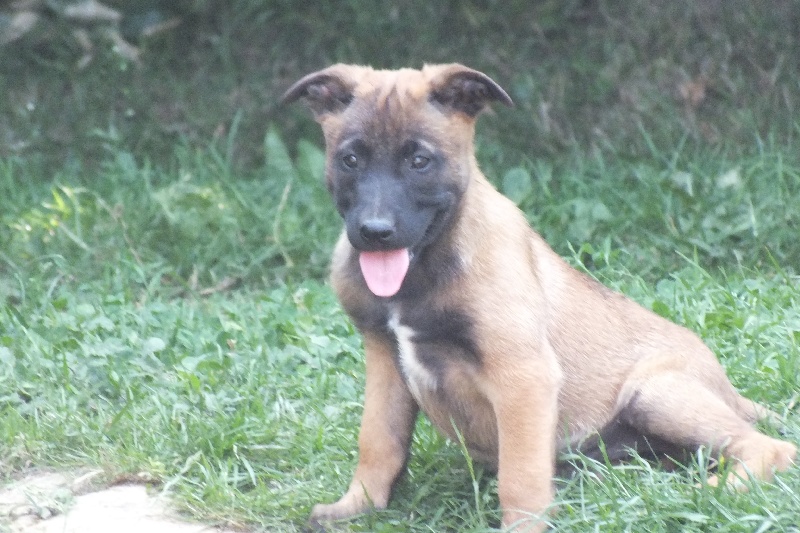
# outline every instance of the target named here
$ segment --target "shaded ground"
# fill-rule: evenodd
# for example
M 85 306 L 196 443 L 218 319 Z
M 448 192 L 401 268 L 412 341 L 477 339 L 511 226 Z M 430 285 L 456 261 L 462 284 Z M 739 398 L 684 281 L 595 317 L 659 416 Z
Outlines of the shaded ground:
M 90 471 L 76 474 L 64 473 L 35 473 L 5 486 L 0 492 L 0 532 L 17 533 L 104 533 L 111 531 L 118 533 L 138 533 L 144 531 L 151 533 L 234 533 L 234 530 L 218 528 L 210 525 L 184 521 L 169 506 L 168 500 L 141 484 L 130 483 L 111 486 L 97 486 L 96 482 L 102 471 Z

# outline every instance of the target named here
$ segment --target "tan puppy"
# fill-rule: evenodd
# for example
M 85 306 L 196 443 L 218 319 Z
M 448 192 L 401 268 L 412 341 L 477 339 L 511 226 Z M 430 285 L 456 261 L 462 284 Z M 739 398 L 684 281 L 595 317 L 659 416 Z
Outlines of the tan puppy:
M 656 315 L 571 268 L 529 226 L 517 207 L 493 188 L 478 168 L 473 149 L 475 117 L 493 100 L 511 106 L 509 95 L 488 76 L 458 64 L 389 71 L 339 64 L 304 77 L 286 92 L 285 101 L 306 98 L 323 130 L 327 147 L 326 181 L 336 206 L 345 222 L 345 230 L 334 250 L 331 280 L 340 301 L 363 336 L 366 354 L 366 389 L 357 468 L 348 491 L 337 503 L 313 507 L 312 524 L 348 517 L 387 505 L 391 490 L 406 461 L 415 419 L 420 408 L 444 434 L 454 438 L 458 429 L 474 458 L 496 466 L 503 525 L 543 529 L 553 494 L 552 480 L 557 450 L 582 443 L 590 455 L 601 438 L 610 456 L 622 456 L 630 447 L 659 455 L 706 445 L 735 462 L 734 473 L 769 480 L 774 470 L 786 470 L 796 457 L 796 446 L 758 433 L 752 424 L 769 412 L 735 392 L 717 359 L 695 334 Z

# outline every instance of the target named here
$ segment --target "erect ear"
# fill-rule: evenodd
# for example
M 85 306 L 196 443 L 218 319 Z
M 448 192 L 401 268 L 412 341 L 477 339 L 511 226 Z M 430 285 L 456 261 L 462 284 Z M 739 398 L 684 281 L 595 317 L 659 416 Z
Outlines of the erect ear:
M 282 103 L 289 104 L 301 98 L 305 99 L 317 118 L 328 113 L 340 112 L 352 101 L 355 82 L 349 74 L 348 69 L 345 65 L 334 65 L 327 68 L 307 75 L 291 86 L 284 94 L 282 98 Z
M 475 117 L 491 102 L 498 101 L 509 107 L 513 106 L 513 102 L 509 96 L 496 82 L 486 75 L 480 72 L 458 64 L 437 67 L 427 67 L 439 70 L 431 80 L 431 89 L 430 98 L 433 102 L 450 109 L 464 113 L 470 117 Z

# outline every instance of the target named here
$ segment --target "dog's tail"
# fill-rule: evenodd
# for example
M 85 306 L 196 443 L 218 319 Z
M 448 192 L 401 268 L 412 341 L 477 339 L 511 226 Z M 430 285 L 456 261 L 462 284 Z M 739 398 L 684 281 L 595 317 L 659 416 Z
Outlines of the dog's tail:
M 765 422 L 779 429 L 783 428 L 783 419 L 779 414 L 756 402 L 748 399 L 742 396 L 738 396 L 736 409 L 741 417 L 751 423 Z

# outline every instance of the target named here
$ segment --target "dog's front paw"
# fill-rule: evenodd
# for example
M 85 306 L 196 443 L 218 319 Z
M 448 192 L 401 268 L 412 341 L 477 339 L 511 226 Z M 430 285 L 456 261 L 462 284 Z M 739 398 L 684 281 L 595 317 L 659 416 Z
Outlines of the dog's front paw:
M 507 510 L 503 514 L 502 526 L 503 530 L 510 531 L 516 533 L 539 533 L 546 530 L 549 525 L 545 519 L 533 514 L 520 511 L 516 511 Z
M 335 521 L 348 519 L 372 510 L 374 507 L 367 497 L 363 493 L 363 491 L 351 491 L 346 494 L 337 502 L 330 504 L 318 504 L 313 507 L 309 520 L 309 527 L 316 531 L 324 531 L 329 523 Z
M 318 504 L 313 506 L 309 519 L 310 522 L 315 523 L 322 523 L 344 519 L 361 514 L 358 510 L 351 506 L 342 506 L 340 502 L 330 504 Z

